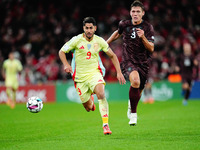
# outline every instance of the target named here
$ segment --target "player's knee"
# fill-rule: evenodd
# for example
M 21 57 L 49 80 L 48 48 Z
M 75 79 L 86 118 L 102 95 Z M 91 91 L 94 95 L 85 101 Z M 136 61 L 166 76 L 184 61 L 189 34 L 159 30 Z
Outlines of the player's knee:
M 96 95 L 98 99 L 104 99 L 105 97 L 105 96 L 104 92 L 100 92 L 96 94 Z
M 189 85 L 186 83 L 185 82 L 182 86 L 183 89 L 185 90 L 189 89 Z
M 140 83 L 139 79 L 136 78 L 131 82 L 131 86 L 135 88 L 139 88 L 140 87 Z
M 90 108 L 89 101 L 85 103 L 83 103 L 83 105 L 84 107 L 87 112 L 88 112 L 93 108 Z
M 89 112 L 91 109 L 89 107 L 85 106 L 84 107 L 87 112 Z

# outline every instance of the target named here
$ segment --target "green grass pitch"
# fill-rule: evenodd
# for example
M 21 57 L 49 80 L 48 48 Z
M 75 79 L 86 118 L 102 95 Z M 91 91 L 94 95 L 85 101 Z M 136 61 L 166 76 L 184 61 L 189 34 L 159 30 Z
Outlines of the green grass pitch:
M 143 104 L 141 101 L 138 106 L 138 122 L 137 126 L 129 126 L 127 116 L 126 118 L 127 104 L 127 100 L 119 102 L 109 102 L 110 113 L 109 120 L 110 128 L 114 134 L 110 135 L 103 135 L 102 122 L 98 108 L 98 103 L 95 112 L 86 112 L 81 104 L 73 103 L 44 104 L 43 110 L 40 112 L 35 114 L 29 112 L 26 108 L 25 104 L 18 104 L 14 110 L 11 109 L 4 104 L 0 105 L 0 150 L 79 150 L 126 150 L 130 149 L 139 150 L 196 150 L 200 149 L 200 100 L 191 100 L 187 106 L 183 106 L 181 102 L 177 100 L 164 102 L 156 102 L 153 104 Z

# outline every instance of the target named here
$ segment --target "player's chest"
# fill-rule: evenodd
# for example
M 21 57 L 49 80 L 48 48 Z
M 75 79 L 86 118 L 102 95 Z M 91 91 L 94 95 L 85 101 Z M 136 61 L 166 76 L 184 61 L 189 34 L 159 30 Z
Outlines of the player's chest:
M 139 28 L 143 30 L 144 30 L 142 26 L 134 27 L 136 26 L 128 26 L 124 28 L 123 35 L 126 39 L 131 40 L 139 40 L 139 38 L 137 34 L 137 28 Z
M 99 52 L 101 49 L 100 45 L 98 43 L 94 42 L 79 42 L 81 43 L 77 44 L 76 53 L 76 55 L 83 57 L 87 58 L 85 59 L 89 59 L 93 56 L 94 57 L 98 56 Z
M 15 70 L 17 67 L 16 63 L 12 62 L 11 62 L 7 64 L 7 69 L 11 70 Z
M 192 65 L 192 59 L 189 57 L 184 57 L 183 61 L 183 65 L 186 67 L 191 67 Z

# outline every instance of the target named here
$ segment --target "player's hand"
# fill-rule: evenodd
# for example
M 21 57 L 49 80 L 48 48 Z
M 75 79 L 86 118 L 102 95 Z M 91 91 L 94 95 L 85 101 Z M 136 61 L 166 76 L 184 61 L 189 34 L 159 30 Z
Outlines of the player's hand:
M 144 31 L 142 29 L 138 28 L 136 28 L 136 31 L 139 38 L 142 38 L 144 35 Z
M 126 84 L 126 81 L 122 73 L 117 73 L 117 78 L 119 81 L 119 83 L 123 85 L 124 84 Z
M 64 67 L 64 71 L 67 73 L 73 73 L 72 68 L 70 65 L 65 65 Z

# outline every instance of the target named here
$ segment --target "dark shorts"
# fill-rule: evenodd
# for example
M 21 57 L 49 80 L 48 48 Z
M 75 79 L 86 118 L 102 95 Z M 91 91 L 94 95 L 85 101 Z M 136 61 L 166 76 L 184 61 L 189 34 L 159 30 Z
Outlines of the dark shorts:
M 188 75 L 182 75 L 182 83 L 188 83 L 189 86 L 191 86 L 192 82 L 192 78 L 190 74 Z
M 143 89 L 144 89 L 146 83 L 148 78 L 149 66 L 148 64 L 125 64 L 121 63 L 121 67 L 123 75 L 124 75 L 125 79 L 129 81 L 129 76 L 132 71 L 138 71 L 140 78 L 140 87 L 138 88 Z

